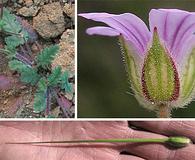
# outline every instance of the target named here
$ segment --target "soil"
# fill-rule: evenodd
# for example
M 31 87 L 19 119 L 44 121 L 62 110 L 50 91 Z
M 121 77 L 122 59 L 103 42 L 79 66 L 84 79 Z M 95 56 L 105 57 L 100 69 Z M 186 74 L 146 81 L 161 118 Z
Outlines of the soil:
M 19 21 L 27 28 L 31 36 L 31 38 L 29 42 L 30 50 L 32 50 L 32 55 L 35 56 L 40 52 L 40 50 L 52 44 L 60 44 L 60 51 L 58 55 L 53 62 L 52 67 L 59 65 L 61 66 L 63 71 L 67 69 L 70 73 L 70 76 L 74 77 L 74 59 L 75 55 L 74 46 L 74 1 L 54 0 L 21 0 L 15 1 L 9 0 L 4 2 L 4 6 L 10 9 L 13 13 L 19 17 Z M 36 89 L 20 82 L 20 77 L 17 72 L 11 71 L 8 66 L 8 61 L 4 53 L 0 53 L 0 114 L 0 118 L 44 118 L 44 113 L 37 113 L 39 114 L 33 112 L 33 98 Z M 52 118 L 64 118 L 62 111 L 55 101 L 52 101 L 51 112 Z M 73 93 L 65 94 L 65 97 L 70 100 L 73 104 L 70 109 L 72 117 L 74 117 L 74 90 Z M 3 37 L 0 36 L 0 48 L 4 48 Z

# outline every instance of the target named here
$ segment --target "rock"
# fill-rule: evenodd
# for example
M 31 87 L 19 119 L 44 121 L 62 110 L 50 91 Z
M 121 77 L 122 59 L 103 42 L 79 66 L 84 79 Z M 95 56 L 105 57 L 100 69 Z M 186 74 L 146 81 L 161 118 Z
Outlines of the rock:
M 74 34 L 75 36 L 74 30 L 69 30 L 65 31 L 61 37 L 60 44 L 60 51 L 54 60 L 52 64 L 53 69 L 54 68 L 59 65 L 60 66 L 61 66 L 63 71 L 66 70 L 70 71 L 72 75 L 73 74 L 74 76 L 75 61 L 74 57 L 75 53 L 74 46 Z
M 69 17 L 74 18 L 75 16 L 75 5 L 73 4 L 65 3 L 64 7 L 63 8 L 64 13 L 68 15 Z
M 23 16 L 26 17 L 32 17 L 36 16 L 36 15 L 39 10 L 40 9 L 34 6 L 30 6 L 32 7 L 27 8 L 29 7 L 24 7 L 20 8 L 17 12 L 18 14 Z
M 73 23 L 74 26 L 75 22 L 75 4 L 65 3 L 64 7 L 63 8 L 64 13 L 69 17 L 70 17 Z
M 33 5 L 33 1 L 31 0 L 24 0 L 26 6 L 29 7 Z
M 34 0 L 34 4 L 37 5 L 44 5 L 44 4 L 49 2 L 49 0 Z
M 17 3 L 19 4 L 23 4 L 25 2 L 22 0 L 18 0 Z
M 37 31 L 40 35 L 41 36 L 45 39 L 54 38 L 58 36 L 64 32 L 65 28 L 65 23 L 62 8 L 61 10 L 61 6 L 59 2 L 55 2 L 55 3 L 48 4 L 43 6 L 42 10 L 40 12 L 37 16 L 33 18 L 33 26 Z

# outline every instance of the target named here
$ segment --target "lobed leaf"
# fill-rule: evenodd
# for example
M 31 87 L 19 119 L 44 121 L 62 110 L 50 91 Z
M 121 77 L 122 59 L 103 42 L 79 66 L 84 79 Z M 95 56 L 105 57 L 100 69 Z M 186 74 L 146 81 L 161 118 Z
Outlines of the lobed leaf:
M 50 86 L 54 86 L 58 84 L 60 79 L 60 78 L 62 71 L 61 73 L 61 68 L 62 67 L 58 66 L 55 68 L 54 69 L 48 78 L 48 85 Z
M 17 20 L 15 15 L 11 14 L 9 10 L 5 8 L 3 10 L 3 17 L 0 22 L 0 28 L 5 32 L 6 32 L 11 35 L 5 38 L 6 45 L 10 47 L 7 47 L 12 49 L 20 45 L 25 43 L 25 41 L 27 41 L 29 37 L 28 34 L 28 32 L 24 30 L 20 24 Z
M 32 85 L 35 85 L 39 80 L 41 78 L 40 75 L 38 75 L 35 69 L 31 68 L 27 68 L 27 69 L 21 72 L 21 77 L 20 78 L 22 82 L 28 83 Z
M 5 8 L 3 8 L 3 14 L 2 21 L 3 21 L 5 25 L 2 26 L 4 27 L 2 27 L 4 31 L 8 32 L 19 33 L 21 30 L 22 29 L 21 26 L 17 20 L 16 22 L 16 18 L 15 15 L 11 14 L 9 10 Z
M 20 73 L 30 67 L 28 67 L 28 66 L 21 62 L 17 60 L 11 60 L 9 63 L 9 67 L 12 71 L 13 70 L 20 72 Z
M 30 85 L 35 85 L 38 81 L 40 79 L 40 75 L 38 75 L 36 69 L 34 69 L 30 67 L 29 67 L 23 63 L 17 60 L 13 60 L 9 62 L 9 66 L 11 70 L 13 70 L 18 71 L 21 75 L 20 79 L 21 79 L 22 82 L 32 84 Z
M 61 75 L 60 79 L 61 83 L 61 89 L 65 89 L 65 91 L 70 93 L 71 91 L 72 93 L 72 86 L 69 82 L 69 75 L 68 71 L 66 71 Z
M 53 45 L 44 49 L 43 50 L 36 58 L 37 64 L 39 66 L 43 66 L 41 67 L 45 68 L 49 65 L 51 64 L 52 60 L 54 60 L 55 57 L 59 50 L 59 46 L 57 45 Z

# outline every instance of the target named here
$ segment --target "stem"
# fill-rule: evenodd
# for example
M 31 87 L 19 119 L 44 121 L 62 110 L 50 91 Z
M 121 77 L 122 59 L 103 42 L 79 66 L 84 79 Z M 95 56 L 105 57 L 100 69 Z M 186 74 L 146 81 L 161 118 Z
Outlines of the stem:
M 49 87 L 48 86 L 46 93 L 46 106 L 45 115 L 48 116 L 50 112 L 51 108 L 51 92 Z
M 158 106 L 157 117 L 160 118 L 170 118 L 171 113 L 170 115 L 170 113 L 171 111 L 168 105 L 166 104 L 161 104 Z
M 34 62 L 32 62 L 24 56 L 22 54 L 16 53 L 15 58 L 20 61 L 27 65 L 31 68 L 32 68 L 32 63 Z

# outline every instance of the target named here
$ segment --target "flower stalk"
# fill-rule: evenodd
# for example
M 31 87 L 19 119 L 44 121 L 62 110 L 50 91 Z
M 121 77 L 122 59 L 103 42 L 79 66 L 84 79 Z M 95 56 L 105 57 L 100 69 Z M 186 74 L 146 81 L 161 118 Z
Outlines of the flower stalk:
M 160 118 L 170 118 L 171 112 L 171 111 L 168 105 L 166 104 L 160 104 L 158 107 L 157 113 L 157 117 Z

